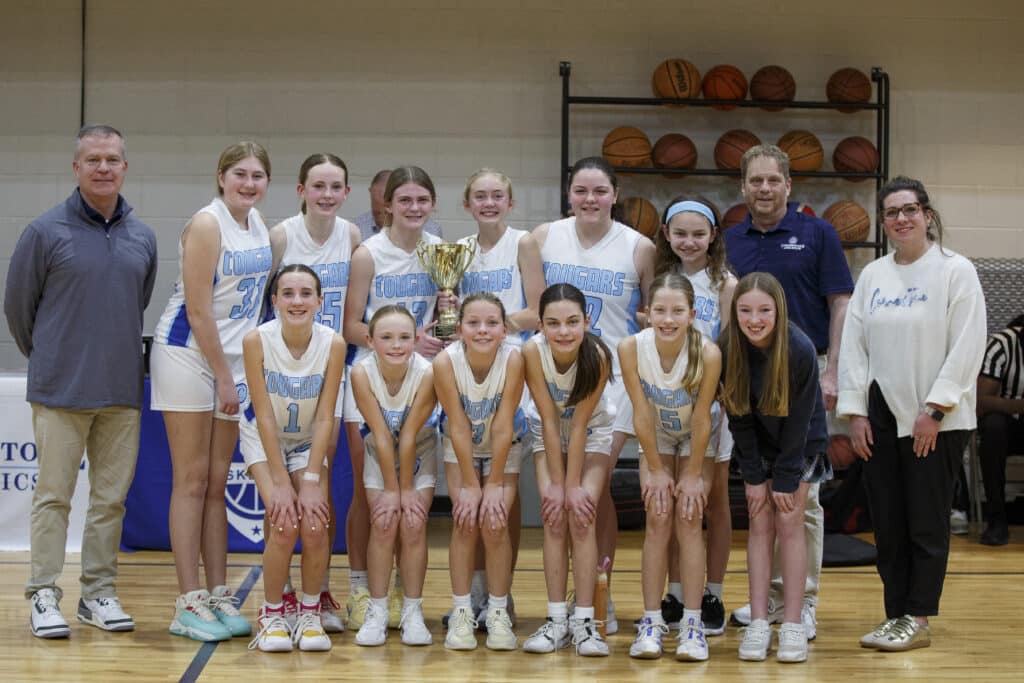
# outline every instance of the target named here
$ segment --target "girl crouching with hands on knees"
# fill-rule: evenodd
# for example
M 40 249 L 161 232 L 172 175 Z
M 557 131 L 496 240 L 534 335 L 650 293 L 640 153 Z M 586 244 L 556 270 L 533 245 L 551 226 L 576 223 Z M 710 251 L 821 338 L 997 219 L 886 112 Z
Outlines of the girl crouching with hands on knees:
M 588 331 L 587 301 L 581 291 L 569 284 L 555 284 L 544 290 L 539 302 L 541 330 L 522 347 L 527 381 L 534 403 L 528 420 L 533 434 L 537 481 L 544 527 L 543 562 L 548 601 L 546 622 L 523 643 L 526 652 L 547 653 L 573 644 L 579 656 L 608 656 L 609 648 L 597 629 L 593 604 L 597 563 L 596 513 L 598 500 L 607 481 L 614 415 L 606 409 L 603 394 L 611 370 L 611 352 L 600 338 Z M 567 614 L 566 587 L 570 542 L 572 549 L 576 607 L 571 619 Z
M 669 631 L 661 610 L 661 594 L 668 568 L 668 556 L 672 535 L 677 536 L 685 606 L 680 626 L 676 659 L 683 661 L 704 661 L 709 657 L 700 611 L 704 586 L 705 550 L 702 533 L 702 517 L 714 473 L 714 458 L 704 459 L 712 431 L 711 411 L 720 378 L 721 356 L 718 348 L 693 325 L 695 292 L 688 279 L 679 273 L 667 272 L 655 277 L 648 294 L 650 327 L 622 341 L 618 349 L 625 387 L 633 407 L 633 421 L 643 454 L 640 466 L 641 485 L 647 516 L 642 558 L 642 578 L 644 613 L 629 655 L 642 659 L 655 659 L 662 655 L 662 636 Z
M 514 428 L 524 422 L 519 405 L 524 386 L 523 362 L 517 347 L 505 341 L 507 326 L 505 310 L 499 298 L 488 292 L 477 292 L 467 297 L 461 307 L 458 326 L 459 340 L 437 355 L 433 363 L 436 391 L 446 417 L 443 425 L 445 471 L 453 507 L 454 526 L 448 551 L 454 602 L 444 646 L 450 649 L 471 650 L 478 645 L 473 631 L 477 624 L 472 610 L 471 585 L 477 540 L 483 541 L 489 597 L 486 621 L 488 649 L 513 651 L 517 646 L 508 609 L 508 596 L 511 583 L 512 551 L 509 517 L 518 488 L 522 435 Z
M 740 660 L 765 660 L 771 641 L 771 628 L 767 620 L 772 548 L 777 536 L 780 542 L 785 612 L 779 635 L 779 662 L 805 662 L 807 655 L 807 635 L 800 619 L 806 577 L 806 545 L 803 527 L 803 512 L 809 485 L 831 478 L 831 467 L 826 455 L 828 437 L 818 375 L 816 350 L 807 336 L 788 319 L 785 297 L 779 281 L 769 274 L 755 271 L 739 280 L 733 301 L 732 321 L 722 341 L 724 386 L 722 396 L 735 444 L 734 453 L 744 479 L 750 525 L 748 544 L 748 565 L 752 621 L 746 629 L 739 650 Z
M 371 529 L 368 550 L 368 573 L 370 601 L 355 640 L 357 645 L 374 646 L 385 644 L 388 626 L 388 590 L 396 543 L 401 547 L 399 569 L 405 591 L 399 626 L 403 643 L 407 645 L 430 645 L 432 637 L 423 620 L 422 595 L 427 560 L 426 523 L 436 483 L 436 403 L 431 364 L 414 350 L 417 340 L 416 320 L 409 311 L 399 305 L 386 305 L 377 310 L 369 322 L 367 339 L 371 352 L 353 366 L 351 373 L 352 390 L 358 409 L 364 420 L 365 446 L 364 480 L 370 512 Z
M 332 645 L 321 624 L 321 584 L 329 563 L 328 540 L 327 456 L 332 443 L 333 414 L 344 367 L 346 342 L 329 328 L 313 322 L 322 302 L 321 282 L 314 272 L 305 265 L 288 265 L 279 274 L 272 300 L 277 317 L 245 335 L 243 354 L 251 401 L 240 423 L 241 451 L 266 509 L 269 531 L 263 556 L 264 602 L 258 613 L 259 632 L 248 647 L 268 652 L 291 651 L 293 644 L 306 651 L 328 651 Z M 302 598 L 294 630 L 288 626 L 282 595 L 295 542 L 302 538 Z

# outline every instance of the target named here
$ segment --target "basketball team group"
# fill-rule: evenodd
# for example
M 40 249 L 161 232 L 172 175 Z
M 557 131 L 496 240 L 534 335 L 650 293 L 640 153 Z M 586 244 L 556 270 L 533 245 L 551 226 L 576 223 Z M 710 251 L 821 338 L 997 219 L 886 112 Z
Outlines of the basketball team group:
M 213 199 L 187 222 L 178 241 L 180 275 L 155 330 L 150 362 L 152 410 L 162 411 L 174 471 L 168 524 L 179 588 L 169 632 L 204 642 L 250 637 L 249 649 L 325 651 L 347 626 L 356 646 L 381 646 L 395 628 L 406 646 L 429 646 L 440 636 L 449 650 L 486 648 L 544 654 L 571 647 L 579 657 L 609 656 L 606 636 L 620 627 L 604 577 L 613 577 L 617 524 L 610 488 L 611 473 L 626 441 L 636 438 L 646 523 L 641 560 L 642 612 L 629 656 L 659 659 L 670 636 L 678 661 L 707 661 L 708 639 L 726 630 L 722 590 L 730 550 L 729 463 L 739 462 L 749 517 L 749 602 L 730 616 L 744 627 L 738 658 L 802 663 L 815 636 L 824 521 L 818 487 L 833 475 L 828 456 L 829 425 L 841 417 L 863 469 L 883 588 L 884 618 L 860 639 L 861 646 L 886 653 L 928 647 L 946 573 L 954 483 L 975 414 L 975 386 L 986 342 L 985 303 L 974 266 L 942 244 L 942 222 L 921 181 L 895 176 L 878 193 L 877 212 L 892 250 L 865 267 L 855 285 L 833 226 L 790 203 L 789 157 L 775 145 L 754 146 L 742 158 L 740 189 L 749 212 L 742 223 L 724 232 L 717 207 L 699 195 L 669 201 L 653 240 L 614 219 L 619 181 L 601 156 L 579 159 L 567 180 L 570 215 L 527 231 L 508 227 L 515 192 L 508 176 L 488 167 L 469 175 L 462 199 L 479 232 L 458 242 L 473 255 L 455 291 L 440 288 L 428 267 L 440 244 L 435 186 L 425 170 L 411 164 L 378 174 L 371 186 L 374 210 L 354 223 L 339 217 L 349 191 L 346 163 L 331 153 L 312 154 L 297 171 L 297 214 L 268 229 L 257 207 L 272 177 L 268 153 L 253 141 L 225 148 L 217 164 Z M 4 308 L 12 334 L 29 361 L 28 392 L 40 461 L 31 522 L 31 629 L 41 639 L 71 635 L 59 605 L 69 503 L 84 446 L 90 460 L 91 497 L 83 543 L 79 621 L 113 632 L 135 629 L 116 595 L 117 554 L 126 497 L 136 463 L 143 390 L 142 319 L 156 279 L 156 238 L 119 193 L 127 167 L 124 137 L 102 124 L 80 130 L 73 164 L 78 186 L 68 199 L 27 226 L 11 259 Z M 263 602 L 251 624 L 227 583 L 225 488 L 236 443 L 264 504 Z M 539 498 L 547 611 L 540 627 L 520 642 L 511 590 L 520 540 L 519 468 L 532 456 Z M 429 514 L 441 466 L 453 510 L 449 560 L 452 597 L 442 636 L 427 628 L 422 608 Z M 351 507 L 336 516 L 329 485 L 337 439 L 346 438 L 355 480 Z M 350 585 L 344 609 L 332 597 L 328 577 L 332 541 L 341 516 L 346 526 Z M 289 575 L 298 540 L 302 570 Z M 611 583 L 616 592 L 638 590 L 624 581 Z

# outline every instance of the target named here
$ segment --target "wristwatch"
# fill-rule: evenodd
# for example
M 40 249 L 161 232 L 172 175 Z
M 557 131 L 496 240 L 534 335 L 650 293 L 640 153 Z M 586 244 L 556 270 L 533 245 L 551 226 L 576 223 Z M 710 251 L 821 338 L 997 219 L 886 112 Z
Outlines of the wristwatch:
M 938 422 L 941 422 L 945 416 L 945 412 L 925 406 L 924 413 L 926 414 L 934 420 Z
M 319 473 L 313 473 L 308 471 L 303 473 L 302 478 L 303 481 L 315 482 L 319 482 L 321 478 Z

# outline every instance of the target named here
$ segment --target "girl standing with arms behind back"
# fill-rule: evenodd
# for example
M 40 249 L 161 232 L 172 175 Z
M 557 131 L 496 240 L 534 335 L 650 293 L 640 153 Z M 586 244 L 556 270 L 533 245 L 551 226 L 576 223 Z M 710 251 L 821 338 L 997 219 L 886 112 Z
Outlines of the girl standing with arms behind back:
M 748 541 L 748 565 L 752 620 L 746 629 L 739 650 L 739 659 L 759 661 L 767 657 L 772 631 L 767 618 L 772 549 L 777 536 L 780 545 L 784 598 L 784 621 L 779 631 L 777 659 L 782 662 L 805 662 L 807 655 L 807 634 L 800 616 L 807 572 L 803 512 L 810 483 L 830 479 L 824 406 L 819 384 L 816 349 L 806 334 L 788 320 L 785 296 L 778 281 L 770 274 L 755 271 L 739 280 L 733 301 L 733 322 L 726 330 L 723 346 L 724 385 L 722 395 L 735 445 L 734 449 L 744 481 L 750 525 Z
M 546 622 L 523 643 L 526 652 L 549 653 L 573 644 L 579 656 L 608 656 L 608 647 L 597 628 L 593 603 L 598 558 L 596 530 L 597 507 L 601 492 L 607 481 L 613 417 L 606 411 L 603 393 L 611 371 L 611 350 L 590 331 L 584 295 L 572 285 L 560 284 L 546 288 L 539 303 L 542 332 L 530 339 L 523 348 L 527 382 L 535 405 L 528 419 L 534 439 L 534 452 L 544 531 L 543 563 L 548 602 Z M 576 601 L 574 614 L 569 618 L 566 597 L 570 543 Z

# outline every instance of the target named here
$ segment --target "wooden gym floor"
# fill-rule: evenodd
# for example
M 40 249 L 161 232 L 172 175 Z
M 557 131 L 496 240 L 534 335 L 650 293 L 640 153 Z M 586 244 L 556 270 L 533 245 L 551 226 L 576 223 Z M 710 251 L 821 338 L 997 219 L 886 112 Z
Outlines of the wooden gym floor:
M 932 647 L 905 653 L 882 654 L 859 648 L 857 638 L 881 620 L 881 584 L 873 567 L 823 569 L 817 640 L 811 644 L 807 664 L 777 664 L 772 653 L 763 664 L 738 661 L 739 630 L 730 626 L 724 635 L 710 639 L 711 657 L 705 664 L 681 663 L 673 660 L 674 638 L 666 641 L 667 656 L 657 661 L 633 661 L 627 654 L 634 632 L 630 623 L 642 610 L 639 583 L 641 532 L 623 532 L 612 590 L 621 632 L 609 638 L 613 655 L 603 659 L 581 659 L 568 650 L 549 655 L 489 652 L 483 645 L 471 653 L 446 651 L 440 619 L 450 603 L 447 551 L 448 524 L 432 518 L 424 607 L 436 643 L 426 648 L 404 647 L 394 631 L 383 648 L 356 647 L 351 631 L 334 637 L 331 652 L 270 654 L 246 650 L 248 638 L 207 646 L 167 633 L 176 589 L 172 557 L 166 552 L 123 553 L 121 557 L 119 595 L 138 625 L 134 633 L 112 634 L 73 621 L 78 598 L 78 555 L 69 556 L 61 586 L 66 592 L 61 607 L 72 623 L 72 635 L 67 640 L 45 641 L 32 637 L 28 627 L 28 603 L 21 597 L 28 570 L 28 553 L 0 553 L 0 629 L 6 645 L 0 652 L 0 669 L 4 681 L 80 681 L 110 683 L 164 680 L 253 682 L 266 680 L 507 681 L 661 681 L 695 673 L 708 674 L 720 682 L 784 679 L 790 681 L 879 680 L 927 680 L 1020 681 L 1024 676 L 1024 647 L 1019 638 L 1020 617 L 1024 612 L 1024 527 L 1011 528 L 1011 544 L 998 549 L 977 544 L 977 529 L 968 537 L 954 537 L 941 615 L 932 621 Z M 538 626 L 545 613 L 540 530 L 527 528 L 514 587 L 520 642 Z M 246 598 L 241 609 L 252 621 L 262 598 L 259 555 L 233 554 L 229 559 L 229 582 Z M 736 531 L 725 588 L 727 611 L 746 602 L 745 532 Z M 332 583 L 340 603 L 347 594 L 347 556 L 339 555 L 332 560 Z

